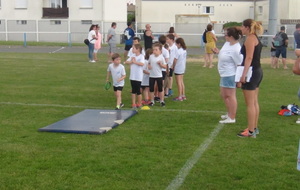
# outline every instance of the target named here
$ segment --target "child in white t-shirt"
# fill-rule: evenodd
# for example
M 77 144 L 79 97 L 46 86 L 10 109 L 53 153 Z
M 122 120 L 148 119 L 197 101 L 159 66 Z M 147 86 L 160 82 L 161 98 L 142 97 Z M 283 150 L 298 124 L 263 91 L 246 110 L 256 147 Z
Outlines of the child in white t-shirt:
M 168 85 L 166 89 L 165 94 L 168 94 L 168 96 L 172 96 L 173 94 L 172 88 L 173 84 L 173 64 L 176 56 L 177 58 L 178 54 L 178 49 L 174 41 L 175 41 L 175 36 L 172 34 L 168 34 L 166 37 L 166 41 L 169 46 L 169 50 L 170 54 L 169 60 L 167 64 L 168 64 L 169 71 L 168 72 Z
M 132 89 L 131 94 L 132 92 L 132 108 L 137 109 L 135 108 L 140 108 L 142 105 L 141 84 L 143 77 L 143 66 L 145 61 L 144 56 L 140 53 L 142 52 L 142 48 L 140 44 L 134 44 L 133 47 L 133 53 L 131 57 L 129 57 L 125 63 L 130 65 L 130 80 Z M 136 100 L 137 98 L 137 102 Z
M 148 105 L 150 103 L 149 90 L 149 76 L 150 72 L 148 68 L 148 62 L 149 58 L 153 51 L 150 48 L 146 50 L 145 59 L 145 63 L 143 67 L 143 78 L 142 82 L 141 87 L 142 94 L 144 98 L 143 102 L 142 100 L 143 105 Z
M 148 105 L 153 106 L 154 104 L 154 89 L 155 83 L 157 84 L 160 101 L 161 106 L 163 107 L 165 106 L 163 90 L 163 80 L 162 69 L 165 68 L 166 68 L 166 64 L 165 59 L 162 54 L 162 46 L 160 43 L 157 43 L 153 44 L 153 53 L 154 54 L 150 55 L 148 62 L 148 67 L 150 71 L 149 88 L 150 86 L 150 95 L 151 103 Z
M 136 44 L 140 44 L 140 38 L 138 37 L 133 37 L 133 45 Z M 133 54 L 133 50 L 132 52 L 133 47 L 131 47 L 128 53 L 128 57 L 131 57 Z M 141 54 L 145 56 L 145 52 L 143 48 Z
M 176 60 L 173 65 L 173 68 L 176 80 L 178 91 L 178 96 L 172 100 L 176 101 L 181 101 L 186 100 L 185 91 L 185 87 L 184 82 L 183 80 L 186 67 L 186 55 L 187 57 L 186 46 L 184 40 L 181 38 L 177 38 L 176 41 L 176 45 L 178 48 L 178 53 L 174 60 Z
M 106 81 L 109 81 L 109 77 L 112 76 L 113 82 L 114 93 L 117 101 L 116 110 L 118 110 L 125 105 L 122 102 L 122 96 L 121 98 L 123 88 L 125 83 L 124 79 L 126 78 L 126 74 L 124 66 L 121 63 L 121 57 L 119 54 L 115 53 L 112 56 L 112 60 L 113 62 L 108 66 L 107 73 Z

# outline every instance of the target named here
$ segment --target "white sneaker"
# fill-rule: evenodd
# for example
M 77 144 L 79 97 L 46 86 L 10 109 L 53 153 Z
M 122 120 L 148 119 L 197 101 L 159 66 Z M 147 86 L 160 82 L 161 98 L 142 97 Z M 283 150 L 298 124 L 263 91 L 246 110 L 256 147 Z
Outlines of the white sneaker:
M 297 118 L 299 119 L 295 122 L 298 124 L 300 124 L 300 118 Z
M 223 119 L 223 120 L 228 118 L 228 113 L 224 115 L 221 115 L 221 119 Z
M 219 121 L 219 123 L 224 124 L 230 123 L 234 123 L 237 121 L 234 119 L 232 119 L 228 117 L 227 119 Z
M 97 62 L 95 60 L 90 60 L 89 62 L 93 63 Z

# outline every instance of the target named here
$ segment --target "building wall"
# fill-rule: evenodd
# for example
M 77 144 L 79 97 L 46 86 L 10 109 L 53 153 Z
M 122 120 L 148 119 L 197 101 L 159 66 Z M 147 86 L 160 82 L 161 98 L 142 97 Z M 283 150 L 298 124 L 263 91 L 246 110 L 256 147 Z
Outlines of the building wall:
M 127 0 L 93 0 L 92 6 L 88 7 L 83 7 L 81 3 L 83 0 L 68 0 L 69 18 L 43 18 L 43 8 L 50 8 L 50 0 L 22 0 L 27 2 L 27 6 L 24 8 L 16 8 L 16 0 L 1 0 L 0 15 L 0 41 L 5 40 L 20 41 L 25 40 L 25 34 L 27 41 L 43 41 L 66 42 L 72 41 L 73 42 L 81 42 L 86 36 L 90 26 L 90 22 L 100 25 L 100 28 L 104 38 L 102 42 L 105 42 L 106 34 L 112 22 L 116 22 L 118 26 L 116 30 L 117 33 L 122 34 L 126 27 L 127 17 Z M 91 21 L 87 23 L 83 23 L 82 20 Z M 118 34 L 118 39 L 121 37 Z
M 298 0 L 290 0 L 288 1 L 279 1 L 281 6 L 281 4 L 287 4 L 287 9 L 280 9 L 281 11 L 280 10 L 280 15 L 284 16 L 283 17 L 287 16 L 287 19 L 300 19 L 300 9 L 299 11 L 300 5 L 300 1 Z
M 69 18 L 61 20 L 97 20 L 121 22 L 127 22 L 127 0 L 93 0 L 93 5 L 91 8 L 87 8 L 81 7 L 81 3 L 80 0 L 68 0 Z M 1 0 L 0 17 L 1 19 L 10 20 L 32 20 L 43 19 L 42 17 L 43 11 L 43 7 L 50 7 L 49 0 L 27 0 L 27 8 L 15 8 L 16 5 L 15 0 Z
M 163 22 L 176 23 L 175 15 L 181 14 L 204 15 L 208 15 L 212 22 L 220 23 L 224 23 L 228 22 L 235 21 L 239 22 L 246 18 L 249 18 L 250 14 L 249 13 L 251 5 L 253 8 L 253 2 L 248 1 L 242 2 L 210 1 L 141 1 L 141 5 L 139 5 L 140 2 L 137 3 L 141 11 L 136 11 L 142 15 L 136 19 L 141 19 L 137 22 Z M 214 14 L 208 14 L 204 13 L 204 6 L 209 6 L 214 7 Z

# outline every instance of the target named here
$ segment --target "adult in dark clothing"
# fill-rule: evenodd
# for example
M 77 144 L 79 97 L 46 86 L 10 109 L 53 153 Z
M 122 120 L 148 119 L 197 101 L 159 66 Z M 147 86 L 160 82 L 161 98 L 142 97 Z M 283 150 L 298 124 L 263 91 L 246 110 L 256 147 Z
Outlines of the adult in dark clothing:
M 246 129 L 242 131 L 237 135 L 240 137 L 250 137 L 255 138 L 258 133 L 259 106 L 258 99 L 259 87 L 261 80 L 262 82 L 263 74 L 261 67 L 260 60 L 261 55 L 262 45 L 257 35 L 262 35 L 263 31 L 261 24 L 251 19 L 243 20 L 242 29 L 241 27 L 242 33 L 247 37 L 242 47 L 241 52 L 244 56 L 242 64 L 244 68 L 242 75 L 240 79 L 240 83 L 242 83 L 242 88 L 247 109 L 247 114 L 248 124 Z M 246 82 L 246 77 L 251 65 L 252 67 L 252 76 L 249 82 Z
M 280 29 L 280 32 L 277 34 L 275 35 L 281 35 L 282 40 L 282 42 L 283 40 L 282 45 L 278 46 L 275 46 L 276 49 L 275 64 L 276 67 L 279 68 L 278 64 L 278 60 L 281 54 L 282 58 L 283 67 L 284 69 L 288 69 L 288 67 L 286 65 L 287 49 L 288 41 L 288 37 L 286 33 L 285 32 L 285 28 L 283 25 Z
M 148 48 L 152 48 L 153 41 L 154 37 L 152 34 L 151 28 L 150 24 L 146 24 L 146 30 L 144 32 L 144 46 L 145 50 L 150 49 Z
M 294 37 L 296 44 L 295 53 L 299 61 L 300 55 L 300 24 L 296 24 L 296 31 L 294 33 Z

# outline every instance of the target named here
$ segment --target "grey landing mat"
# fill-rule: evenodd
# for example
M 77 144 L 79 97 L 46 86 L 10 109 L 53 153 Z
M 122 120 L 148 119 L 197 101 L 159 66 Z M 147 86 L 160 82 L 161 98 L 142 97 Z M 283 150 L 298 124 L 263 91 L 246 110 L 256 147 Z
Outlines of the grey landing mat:
M 74 115 L 62 120 L 47 126 L 39 129 L 38 131 L 43 132 L 57 132 L 68 133 L 89 134 L 101 134 L 105 133 L 121 124 L 128 119 L 136 114 L 138 112 L 135 110 L 106 110 L 90 109 L 86 109 Z

